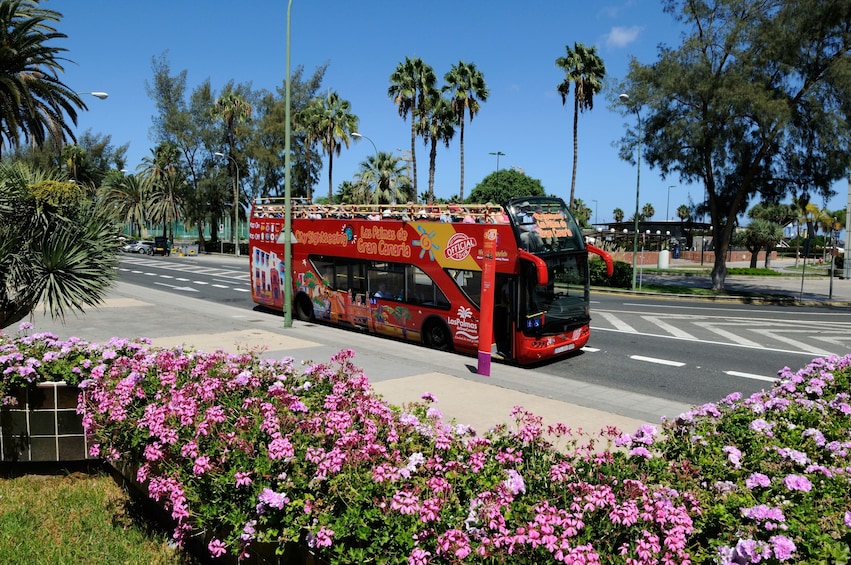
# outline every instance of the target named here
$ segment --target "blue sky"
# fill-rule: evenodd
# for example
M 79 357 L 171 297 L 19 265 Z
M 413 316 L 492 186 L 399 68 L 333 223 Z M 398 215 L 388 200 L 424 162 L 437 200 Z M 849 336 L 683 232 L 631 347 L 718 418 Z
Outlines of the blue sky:
M 656 0 L 576 1 L 438 0 L 402 3 L 388 0 L 294 0 L 291 15 L 291 67 L 303 66 L 308 75 L 320 64 L 329 63 L 323 87 L 338 91 L 359 118 L 359 131 L 375 143 L 378 150 L 401 153 L 410 147 L 410 121 L 403 121 L 387 94 L 390 74 L 406 56 L 419 57 L 433 67 L 439 79 L 459 60 L 475 63 L 484 75 L 491 94 L 465 132 L 465 196 L 497 166 L 497 151 L 500 169 L 516 167 L 542 182 L 546 192 L 569 198 L 572 163 L 572 100 L 564 107 L 556 88 L 565 76 L 554 61 L 576 42 L 596 46 L 609 74 L 604 92 L 595 101 L 594 110 L 580 114 L 576 196 L 590 206 L 598 222 L 612 221 L 612 209 L 621 207 L 629 218 L 635 206 L 636 168 L 618 158 L 614 143 L 636 118 L 622 116 L 611 107 L 615 84 L 624 78 L 631 56 L 646 64 L 655 61 L 658 44 L 679 45 L 681 30 Z M 64 14 L 57 28 L 69 38 L 56 44 L 69 49 L 64 82 L 79 92 L 108 91 L 105 102 L 85 96 L 89 111 L 81 115 L 77 130 L 112 136 L 113 145 L 130 144 L 127 167 L 134 170 L 154 145 L 149 136 L 155 108 L 145 89 L 152 78 L 152 58 L 165 54 L 174 73 L 186 69 L 188 91 L 209 78 L 217 95 L 229 80 L 272 91 L 283 84 L 285 75 L 287 0 L 168 0 L 124 1 L 108 0 L 48 0 L 44 6 Z M 656 220 L 674 216 L 678 205 L 702 199 L 703 187 L 682 185 L 677 177 L 665 179 L 642 163 L 640 202 L 654 205 Z M 460 157 L 457 133 L 449 148 L 439 147 L 436 164 L 435 194 L 444 198 L 459 193 Z M 334 159 L 333 186 L 352 178 L 361 162 L 375 152 L 371 143 L 358 139 Z M 428 177 L 428 149 L 417 143 L 418 192 L 426 192 Z M 845 207 L 846 182 L 837 184 L 838 196 L 827 203 L 830 209 Z M 315 191 L 327 194 L 327 161 Z

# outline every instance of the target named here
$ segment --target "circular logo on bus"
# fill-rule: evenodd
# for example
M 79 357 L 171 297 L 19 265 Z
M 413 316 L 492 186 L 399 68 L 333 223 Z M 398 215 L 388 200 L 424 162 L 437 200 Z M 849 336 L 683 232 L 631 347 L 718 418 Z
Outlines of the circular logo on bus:
M 476 239 L 465 234 L 461 233 L 456 233 L 448 241 L 444 251 L 444 254 L 447 259 L 455 261 L 462 261 L 470 255 L 470 251 L 477 246 Z

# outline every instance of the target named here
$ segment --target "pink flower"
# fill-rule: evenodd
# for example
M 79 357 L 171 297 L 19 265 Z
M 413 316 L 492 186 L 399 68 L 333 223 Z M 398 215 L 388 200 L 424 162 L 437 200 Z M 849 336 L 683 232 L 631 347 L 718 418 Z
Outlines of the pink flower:
M 423 549 L 419 548 L 415 548 L 409 557 L 408 562 L 409 565 L 426 565 L 428 564 L 431 553 Z
M 250 478 L 251 473 L 247 472 L 236 472 L 234 476 L 235 478 L 235 484 L 237 487 L 250 485 L 252 482 L 251 476 Z
M 785 536 L 781 535 L 770 537 L 770 543 L 771 543 L 774 555 L 779 561 L 785 561 L 790 560 L 793 554 L 796 550 L 796 546 L 792 540 Z
M 805 476 L 790 474 L 783 479 L 783 482 L 787 489 L 794 491 L 809 492 L 812 488 L 812 484 Z
M 208 549 L 213 557 L 220 557 L 226 553 L 226 545 L 220 540 L 215 538 L 210 541 L 208 545 Z
M 749 476 L 746 480 L 746 485 L 749 489 L 753 489 L 757 487 L 768 487 L 771 481 L 769 477 L 761 473 L 755 472 Z

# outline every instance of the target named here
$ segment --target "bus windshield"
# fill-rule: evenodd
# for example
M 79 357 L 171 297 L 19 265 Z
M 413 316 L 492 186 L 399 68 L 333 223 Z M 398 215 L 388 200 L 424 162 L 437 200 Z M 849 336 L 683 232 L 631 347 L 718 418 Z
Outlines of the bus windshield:
M 549 275 L 548 285 L 536 285 L 531 281 L 525 317 L 524 331 L 539 334 L 550 334 L 564 332 L 589 323 L 590 319 L 588 305 L 589 299 L 587 254 L 577 253 L 545 258 Z
M 562 200 L 542 197 L 529 197 L 513 200 L 507 204 L 508 213 L 516 230 L 521 247 L 527 251 L 538 254 L 551 252 L 572 251 L 584 250 L 584 244 L 580 230 L 575 221 Z

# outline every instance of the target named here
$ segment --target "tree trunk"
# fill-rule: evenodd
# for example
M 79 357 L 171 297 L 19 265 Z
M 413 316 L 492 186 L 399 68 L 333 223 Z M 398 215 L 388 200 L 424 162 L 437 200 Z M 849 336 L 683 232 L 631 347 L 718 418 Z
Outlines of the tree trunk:
M 573 158 L 572 177 L 568 207 L 572 212 L 575 193 L 575 187 L 578 153 L 578 125 L 579 103 L 579 98 L 575 96 L 574 105 L 573 136 Z
M 464 115 L 462 112 L 460 127 L 460 190 L 459 197 L 461 201 L 463 201 L 464 189 L 464 171 L 465 173 L 464 152 Z M 433 192 L 430 192 L 430 199 L 429 204 L 431 204 L 433 200 Z
M 726 261 L 726 257 L 730 244 L 730 239 L 726 229 L 717 229 L 713 241 L 715 245 L 715 257 L 713 269 L 711 276 L 712 282 L 712 290 L 719 291 L 723 291 L 727 273 Z

